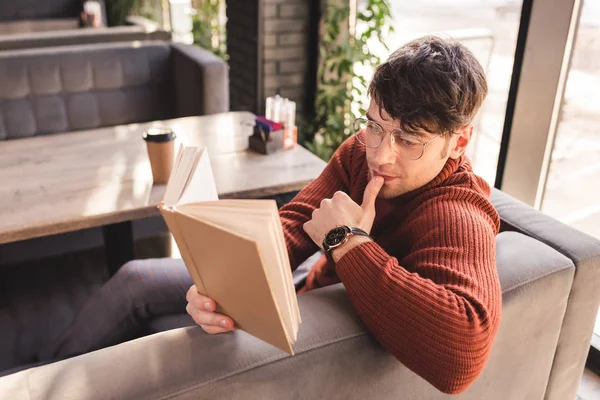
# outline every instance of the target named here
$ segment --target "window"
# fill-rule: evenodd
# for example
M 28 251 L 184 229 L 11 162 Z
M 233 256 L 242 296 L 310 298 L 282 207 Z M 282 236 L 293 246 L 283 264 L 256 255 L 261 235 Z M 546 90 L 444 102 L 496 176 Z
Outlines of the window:
M 584 2 L 563 101 L 560 112 L 558 127 L 552 153 L 550 167 L 542 201 L 542 211 L 561 221 L 595 237 L 600 239 L 600 49 L 600 2 Z M 600 336 L 600 315 L 595 325 L 595 334 Z
M 522 0 L 492 2 L 485 0 L 475 0 L 468 3 L 439 0 L 424 0 L 416 2 L 392 1 L 392 7 L 395 33 L 388 39 L 387 44 L 391 52 L 408 41 L 429 33 L 447 35 L 461 41 L 474 53 L 486 71 L 489 89 L 489 94 L 479 114 L 474 122 L 475 133 L 468 153 L 473 162 L 474 170 L 492 185 L 494 181 L 508 95 L 520 15 Z

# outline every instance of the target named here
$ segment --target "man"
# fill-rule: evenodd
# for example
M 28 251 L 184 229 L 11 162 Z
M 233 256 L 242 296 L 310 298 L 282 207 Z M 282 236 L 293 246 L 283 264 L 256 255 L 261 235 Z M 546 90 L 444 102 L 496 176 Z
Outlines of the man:
M 501 309 L 501 291 L 495 267 L 495 237 L 499 229 L 499 217 L 488 199 L 490 190 L 485 181 L 474 174 L 464 153 L 473 133 L 471 122 L 488 92 L 483 70 L 472 54 L 458 42 L 427 36 L 404 45 L 377 69 L 369 89 L 371 100 L 366 117 L 356 121 L 357 133 L 342 144 L 319 177 L 279 211 L 292 269 L 321 247 L 327 253 L 312 269 L 301 292 L 342 281 L 355 310 L 375 337 L 401 362 L 443 392 L 458 393 L 465 390 L 482 371 L 498 328 Z M 150 310 L 178 300 L 191 281 L 181 261 L 141 261 L 127 264 L 102 290 L 95 302 L 113 311 L 119 308 L 110 305 L 112 297 L 131 293 L 119 321 L 148 318 L 159 313 Z M 79 317 L 49 355 L 61 356 L 115 342 L 119 332 L 98 326 L 89 330 Z M 209 335 L 235 330 L 235 321 L 214 312 L 216 305 L 213 300 L 199 294 L 193 285 L 187 292 L 187 312 Z M 88 303 L 82 313 L 88 315 L 100 306 Z M 88 332 L 87 343 L 72 332 Z

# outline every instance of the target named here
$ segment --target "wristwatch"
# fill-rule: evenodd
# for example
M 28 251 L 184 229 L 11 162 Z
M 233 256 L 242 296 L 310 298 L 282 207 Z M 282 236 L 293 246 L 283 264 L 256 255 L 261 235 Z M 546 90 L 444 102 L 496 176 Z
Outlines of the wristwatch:
M 368 233 L 367 233 L 361 229 L 347 226 L 343 225 L 344 226 L 339 226 L 330 230 L 323 241 L 323 248 L 325 252 L 327 259 L 333 262 L 333 259 L 331 254 L 332 250 L 342 245 L 348 241 L 351 236 L 355 235 L 359 235 L 363 236 L 370 237 Z

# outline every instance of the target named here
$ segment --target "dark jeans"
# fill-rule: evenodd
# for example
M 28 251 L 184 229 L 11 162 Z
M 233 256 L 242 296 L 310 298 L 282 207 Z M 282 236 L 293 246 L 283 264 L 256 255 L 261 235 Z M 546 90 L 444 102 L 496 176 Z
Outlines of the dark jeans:
M 194 325 L 193 320 L 187 315 L 185 295 L 193 282 L 182 260 L 165 258 L 130 261 L 122 266 L 116 274 L 85 302 L 69 327 L 57 339 L 52 339 L 38 353 L 38 360 L 43 361 L 67 358 L 130 340 L 158 330 Z M 279 208 L 291 200 L 298 192 L 293 192 L 272 197 Z M 157 319 L 168 320 L 168 323 L 161 324 Z M 311 267 L 307 264 L 305 275 Z M 164 318 L 171 316 L 175 318 Z
M 185 266 L 181 259 L 164 258 L 129 261 L 96 292 L 87 300 L 70 325 L 58 338 L 51 340 L 38 353 L 38 361 L 47 361 L 64 359 L 113 345 L 149 334 L 171 329 L 196 325 L 186 311 L 187 303 L 185 297 L 187 291 L 193 283 Z M 293 279 L 296 289 L 301 288 L 306 277 L 312 267 L 322 256 L 322 252 L 317 252 L 300 265 L 294 272 Z
M 182 260 L 166 258 L 156 259 L 137 260 L 126 263 L 114 276 L 86 301 L 67 330 L 43 348 L 38 354 L 38 360 L 59 359 L 70 357 L 112 345 L 144 335 L 147 331 L 148 323 L 154 318 L 171 314 L 185 314 L 187 318 L 182 319 L 183 326 L 193 324 L 192 318 L 187 317 L 185 295 L 193 282 Z

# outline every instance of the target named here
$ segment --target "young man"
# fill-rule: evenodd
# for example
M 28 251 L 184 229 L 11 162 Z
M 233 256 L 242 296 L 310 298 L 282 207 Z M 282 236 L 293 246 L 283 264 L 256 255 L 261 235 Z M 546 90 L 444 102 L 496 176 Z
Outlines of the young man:
M 321 248 L 327 253 L 312 269 L 301 292 L 342 281 L 356 311 L 372 334 L 401 362 L 443 392 L 458 393 L 465 390 L 481 372 L 486 362 L 499 324 L 501 308 L 501 290 L 495 267 L 495 237 L 499 229 L 499 217 L 488 199 L 490 190 L 485 181 L 474 174 L 464 153 L 473 132 L 471 122 L 488 92 L 483 69 L 466 47 L 456 42 L 429 36 L 405 44 L 377 69 L 369 89 L 371 100 L 367 115 L 355 122 L 357 133 L 342 144 L 319 177 L 279 211 L 292 268 Z M 170 302 L 179 303 L 191 281 L 181 260 L 128 262 L 82 311 L 81 315 L 88 315 L 101 307 L 119 313 L 121 321 L 148 318 L 158 314 L 154 309 Z M 110 344 L 123 334 L 102 326 L 103 318 L 89 329 L 89 318 L 78 318 L 48 355 L 62 356 Z M 215 301 L 199 294 L 193 285 L 187 292 L 187 313 L 209 334 L 221 333 L 236 329 L 230 317 L 215 313 Z

